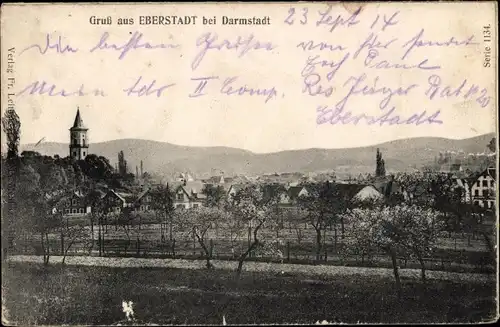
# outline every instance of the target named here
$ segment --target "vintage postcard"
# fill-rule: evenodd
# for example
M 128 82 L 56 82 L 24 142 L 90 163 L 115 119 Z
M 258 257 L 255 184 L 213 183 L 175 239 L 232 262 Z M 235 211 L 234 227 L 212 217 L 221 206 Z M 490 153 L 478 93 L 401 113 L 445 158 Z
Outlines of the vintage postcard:
M 408 3 L 356 2 L 89 4 L 4 4 L 1 9 L 1 91 L 2 323 L 6 325 L 199 325 L 490 323 L 498 320 L 498 48 L 498 5 L 493 1 Z

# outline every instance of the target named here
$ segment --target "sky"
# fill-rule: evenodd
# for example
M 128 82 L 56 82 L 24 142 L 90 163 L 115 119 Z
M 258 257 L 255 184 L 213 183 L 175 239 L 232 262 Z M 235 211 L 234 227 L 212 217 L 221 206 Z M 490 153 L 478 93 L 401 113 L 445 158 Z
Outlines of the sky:
M 2 74 L 2 85 L 6 85 L 10 76 L 16 79 L 11 89 L 2 88 L 3 95 L 8 92 L 22 123 L 22 143 L 49 142 L 68 142 L 70 129 L 78 107 L 89 130 L 90 143 L 130 137 L 193 146 L 229 146 L 261 153 L 304 148 L 337 148 L 365 146 L 403 138 L 430 136 L 463 139 L 496 131 L 495 118 L 497 105 L 496 60 L 484 68 L 486 47 L 495 44 L 496 31 L 491 30 L 493 38 L 488 42 L 484 26 L 489 24 L 495 29 L 494 3 L 422 4 L 367 4 L 358 11 L 338 5 L 296 3 L 259 5 L 139 5 L 80 6 L 68 5 L 6 7 L 2 16 L 2 52 L 15 47 L 13 74 Z M 149 15 L 176 16 L 197 16 L 197 23 L 185 25 L 138 25 L 140 17 Z M 270 25 L 222 25 L 222 16 L 237 18 L 270 17 Z M 399 116 L 400 125 L 380 124 L 380 117 L 393 109 L 390 117 Z M 113 25 L 91 25 L 90 18 L 95 15 L 100 18 L 111 16 Z M 208 78 L 202 95 L 195 94 L 201 79 Z M 134 19 L 134 25 L 118 25 L 118 18 Z M 217 25 L 203 25 L 203 19 L 216 16 Z M 368 124 L 367 116 L 378 118 L 379 123 Z M 7 107 L 7 97 L 2 96 L 2 113 Z M 496 58 L 496 48 L 491 46 L 491 57 Z M 2 55 L 2 66 L 6 67 L 7 55 Z

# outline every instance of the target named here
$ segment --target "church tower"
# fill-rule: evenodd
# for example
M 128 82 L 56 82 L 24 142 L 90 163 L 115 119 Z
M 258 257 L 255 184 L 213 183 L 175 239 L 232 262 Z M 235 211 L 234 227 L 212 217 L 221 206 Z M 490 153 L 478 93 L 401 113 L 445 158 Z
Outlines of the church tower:
M 87 134 L 88 128 L 85 127 L 81 118 L 79 109 L 77 109 L 77 113 L 74 122 L 73 126 L 70 130 L 70 143 L 69 147 L 70 153 L 70 157 L 76 160 L 84 160 L 88 153 L 88 146 L 89 148 Z

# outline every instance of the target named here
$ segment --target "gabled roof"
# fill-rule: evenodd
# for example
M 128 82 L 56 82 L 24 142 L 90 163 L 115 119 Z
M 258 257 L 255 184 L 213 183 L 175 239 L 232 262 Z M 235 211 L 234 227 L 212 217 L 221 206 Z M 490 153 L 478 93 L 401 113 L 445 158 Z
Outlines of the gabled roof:
M 235 190 L 233 191 L 237 192 L 243 188 L 244 186 L 244 184 L 232 184 L 228 190 L 229 193 L 231 190 Z
M 112 194 L 125 203 L 132 203 L 134 202 L 136 198 L 133 194 L 122 192 L 118 192 L 114 190 L 110 190 L 108 193 L 108 194 Z
M 361 190 L 370 185 L 364 184 L 335 184 L 335 187 L 338 189 L 340 193 L 345 195 L 347 198 L 351 199 L 358 194 Z
M 205 199 L 206 195 L 202 193 L 205 184 L 200 181 L 187 181 L 185 186 L 184 183 L 183 183 L 179 185 L 175 188 L 176 192 L 180 189 L 182 189 L 184 193 L 186 193 L 190 199 Z
M 486 173 L 492 178 L 495 180 L 496 180 L 496 168 L 494 167 L 490 167 L 486 169 Z
M 146 188 L 137 195 L 137 200 L 139 200 L 149 192 L 151 190 L 148 188 Z
M 288 194 L 289 198 L 293 200 L 298 198 L 299 197 L 299 193 L 304 189 L 306 188 L 302 186 L 290 186 L 288 189 Z
M 472 184 L 477 181 L 478 178 L 483 176 L 484 177 L 490 177 L 496 180 L 496 168 L 494 167 L 489 167 L 482 171 L 483 172 L 473 174 L 473 175 L 468 178 L 471 183 Z
M 188 192 L 201 193 L 203 189 L 204 185 L 203 182 L 199 181 L 188 181 L 187 180 L 186 185 L 183 186 Z

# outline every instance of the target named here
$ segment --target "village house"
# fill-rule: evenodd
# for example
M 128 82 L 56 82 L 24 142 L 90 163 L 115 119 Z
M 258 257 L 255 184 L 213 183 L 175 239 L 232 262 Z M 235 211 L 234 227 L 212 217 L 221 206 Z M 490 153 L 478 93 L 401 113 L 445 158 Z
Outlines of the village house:
M 60 206 L 64 216 L 79 216 L 91 213 L 91 206 L 87 203 L 87 199 L 81 191 L 74 191 L 67 195 L 62 197 L 60 201 Z
M 122 192 L 113 190 L 109 190 L 107 194 L 104 197 L 102 201 L 105 203 L 105 207 L 107 207 L 109 212 L 115 213 L 119 213 L 125 208 L 135 208 L 136 195 L 126 192 Z
M 339 184 L 341 183 L 335 185 L 338 187 L 340 193 L 344 195 L 347 199 L 355 202 L 374 201 L 378 201 L 383 199 L 384 195 L 380 192 L 373 185 L 359 184 Z
M 496 206 L 495 181 L 496 183 L 496 169 L 493 167 L 489 167 L 476 177 L 473 183 L 470 188 L 471 195 L 472 199 L 472 203 L 477 206 L 488 209 L 494 209 Z
M 370 178 L 371 184 L 373 186 L 384 196 L 387 198 L 397 195 L 401 194 L 403 197 L 403 190 L 401 186 L 395 179 L 393 176 L 384 176 L 380 177 Z
M 178 185 L 175 189 L 174 207 L 177 209 L 188 209 L 200 207 L 204 205 L 206 199 L 206 195 L 202 193 L 204 185 L 201 181 L 185 181 L 180 185 Z
M 135 203 L 134 208 L 136 212 L 148 212 L 152 210 L 153 210 L 152 196 L 151 195 L 150 188 L 146 188 L 146 189 L 139 193 L 135 201 Z
M 297 205 L 297 200 L 302 196 L 306 196 L 309 194 L 304 186 L 288 186 L 285 190 L 285 191 L 281 193 L 280 197 L 279 206 L 283 208 L 293 207 Z

